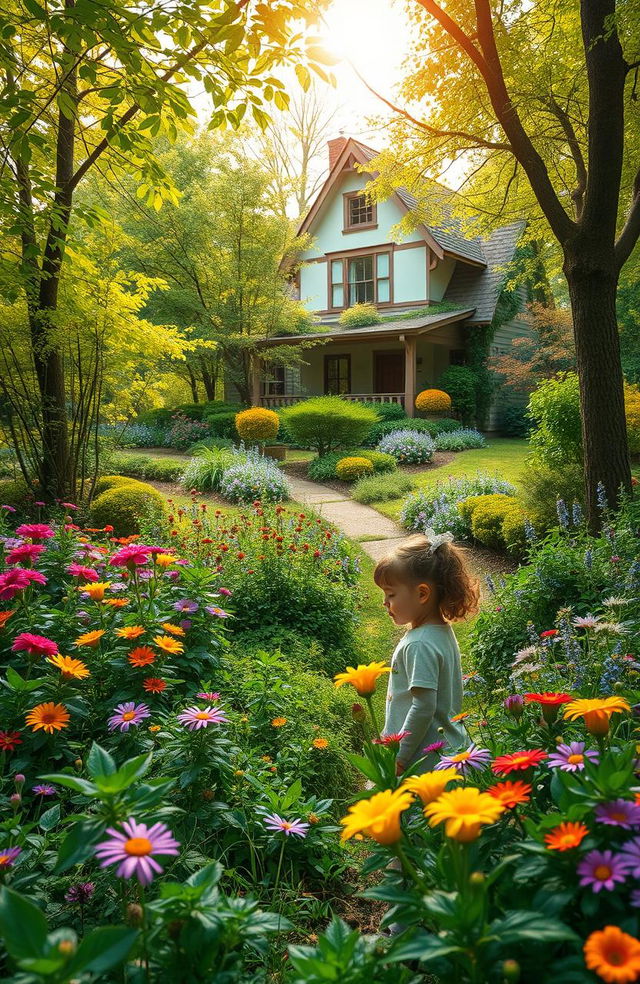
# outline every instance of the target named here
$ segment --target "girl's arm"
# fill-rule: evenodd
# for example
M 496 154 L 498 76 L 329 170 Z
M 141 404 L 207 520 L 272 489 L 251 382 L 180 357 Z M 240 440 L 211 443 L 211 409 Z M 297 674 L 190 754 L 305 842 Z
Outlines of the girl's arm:
M 401 774 L 417 752 L 428 731 L 436 711 L 437 690 L 423 687 L 411 687 L 412 702 L 404 723 L 402 730 L 410 733 L 400 744 L 397 757 L 396 770 L 397 774 Z

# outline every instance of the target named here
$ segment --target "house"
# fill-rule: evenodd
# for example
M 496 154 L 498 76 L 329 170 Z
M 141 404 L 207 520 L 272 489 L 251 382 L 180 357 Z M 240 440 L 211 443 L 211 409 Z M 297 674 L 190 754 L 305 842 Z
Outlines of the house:
M 412 233 L 401 238 L 391 232 L 406 213 L 416 208 L 416 199 L 401 187 L 386 202 L 372 202 L 363 191 L 372 174 L 364 170 L 377 152 L 354 139 L 342 137 L 329 141 L 329 175 L 297 232 L 312 237 L 312 245 L 298 254 L 295 284 L 300 300 L 319 317 L 318 331 L 311 335 L 271 338 L 263 342 L 264 347 L 314 340 L 318 343 L 304 354 L 307 365 L 298 370 L 276 369 L 267 374 L 256 360 L 252 383 L 254 404 L 277 408 L 317 394 L 338 393 L 349 399 L 398 402 L 413 416 L 415 394 L 434 385 L 448 365 L 466 363 L 469 340 L 476 331 L 492 324 L 507 265 L 512 261 L 525 225 L 522 221 L 497 229 L 489 239 L 465 238 L 453 219 L 445 225 L 419 225 Z M 339 324 L 340 313 L 355 303 L 373 303 L 384 320 L 381 324 L 350 329 Z M 502 353 L 525 328 L 514 318 L 496 328 L 488 355 Z

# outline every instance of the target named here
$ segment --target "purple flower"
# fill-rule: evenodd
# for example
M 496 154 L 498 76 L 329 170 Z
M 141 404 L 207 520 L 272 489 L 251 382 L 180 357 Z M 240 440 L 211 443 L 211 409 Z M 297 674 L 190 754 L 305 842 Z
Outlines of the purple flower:
M 20 854 L 22 849 L 18 847 L 14 847 L 12 848 L 4 848 L 0 849 L 0 871 L 6 868 L 11 867 Z
M 65 900 L 70 903 L 85 904 L 91 897 L 95 890 L 95 885 L 92 881 L 71 886 L 65 895 Z
M 39 784 L 32 787 L 32 791 L 37 795 L 46 796 L 51 796 L 56 795 L 57 791 L 55 786 L 51 784 L 43 783 L 45 784 Z
M 186 599 L 182 599 L 174 603 L 173 607 L 176 611 L 188 614 L 193 614 L 198 611 L 199 607 L 198 603 L 194 601 Z
M 467 750 L 450 755 L 442 756 L 440 760 L 435 766 L 435 770 L 443 770 L 449 768 L 455 768 L 458 773 L 464 776 L 468 774 L 471 769 L 475 769 L 480 770 L 484 769 L 491 759 L 491 753 L 485 749 L 478 749 L 473 742 Z
M 196 698 L 210 702 L 214 702 L 220 700 L 220 694 L 217 692 L 213 692 L 203 691 L 196 694 Z
M 636 908 L 640 908 L 640 889 L 632 891 L 630 898 L 630 902 L 631 906 Z
M 162 873 L 163 869 L 152 855 L 177 855 L 180 844 L 163 823 L 157 823 L 149 828 L 143 823 L 138 823 L 131 817 L 122 824 L 124 834 L 112 827 L 107 828 L 107 833 L 111 835 L 110 839 L 98 844 L 95 849 L 95 853 L 101 860 L 101 868 L 120 863 L 116 873 L 118 877 L 129 878 L 135 875 L 142 886 L 151 884 L 155 874 Z
M 423 749 L 423 754 L 427 754 L 441 751 L 447 745 L 447 741 L 442 740 L 430 744 Z
M 524 698 L 519 693 L 506 697 L 503 703 L 505 708 L 513 717 L 517 718 L 521 717 L 524 711 Z
M 220 618 L 229 618 L 229 613 L 218 607 L 214 606 L 206 606 L 205 609 L 206 612 L 211 615 Z
M 185 709 L 182 713 L 178 715 L 178 721 L 192 731 L 208 727 L 211 724 L 217 724 L 229 721 L 224 712 L 220 709 L 209 706 L 203 709 L 194 706 Z
M 122 732 L 127 732 L 131 725 L 139 725 L 143 720 L 151 715 L 149 708 L 144 703 L 136 705 L 134 701 L 119 704 L 114 710 L 114 714 L 108 721 L 109 730 L 112 731 L 119 727 Z
M 585 760 L 591 761 L 596 765 L 599 760 L 599 753 L 594 750 L 585 750 L 585 742 L 576 742 L 578 741 L 567 744 L 561 744 L 557 746 L 556 751 L 550 754 L 548 761 L 548 765 L 552 768 L 559 768 L 563 771 L 570 772 L 582 771 L 585 767 Z
M 595 816 L 597 821 L 604 824 L 620 827 L 624 829 L 630 829 L 636 826 L 640 826 L 640 805 L 620 798 L 608 803 L 598 805 L 595 810 Z
M 13 507 L 9 505 L 3 504 L 5 505 L 0 506 L 0 509 L 7 511 L 9 513 L 15 513 L 16 509 Z
M 609 891 L 614 890 L 616 882 L 624 882 L 627 874 L 627 866 L 621 856 L 615 856 L 611 850 L 600 851 L 592 849 L 579 864 L 577 868 L 581 886 L 591 886 L 594 893 L 598 893 L 603 888 Z
M 622 844 L 622 852 L 621 857 L 629 869 L 630 874 L 635 878 L 640 878 L 640 836 L 633 839 Z
M 219 594 L 227 597 L 231 597 L 232 595 L 232 591 L 224 587 L 219 589 Z
M 294 834 L 302 838 L 306 836 L 309 829 L 309 824 L 301 821 L 298 817 L 292 821 L 288 821 L 274 813 L 270 815 L 266 815 L 263 821 L 268 830 L 276 832 L 283 832 L 286 836 L 290 836 Z

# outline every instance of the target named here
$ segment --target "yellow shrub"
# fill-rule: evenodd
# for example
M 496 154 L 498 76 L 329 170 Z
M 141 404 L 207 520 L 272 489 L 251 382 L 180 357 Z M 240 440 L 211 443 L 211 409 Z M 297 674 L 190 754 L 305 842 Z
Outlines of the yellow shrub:
M 103 527 L 108 524 L 113 525 L 116 536 L 129 536 L 141 532 L 141 525 L 143 521 L 159 525 L 166 521 L 168 511 L 166 503 L 161 493 L 152 486 L 142 482 L 133 481 L 107 489 L 92 500 L 89 516 L 91 525 L 95 527 Z
M 636 385 L 631 385 L 625 384 L 624 397 L 629 449 L 632 454 L 636 454 L 640 453 L 640 388 Z
M 373 474 L 374 470 L 374 464 L 369 460 L 362 457 L 346 457 L 337 462 L 336 469 L 336 474 L 339 479 L 345 481 L 353 481 L 367 475 Z
M 271 440 L 277 436 L 280 421 L 277 412 L 263 408 L 254 407 L 237 414 L 235 418 L 236 429 L 241 439 L 245 441 L 261 441 Z
M 446 392 L 436 389 L 428 389 L 419 393 L 415 400 L 416 409 L 420 411 L 434 413 L 447 412 L 451 410 L 452 403 L 451 398 Z
M 525 513 L 515 497 L 497 493 L 471 497 L 458 503 L 458 510 L 463 518 L 470 526 L 472 536 L 480 543 L 493 549 L 501 550 L 506 548 L 515 553 L 523 552 L 525 545 L 524 525 Z

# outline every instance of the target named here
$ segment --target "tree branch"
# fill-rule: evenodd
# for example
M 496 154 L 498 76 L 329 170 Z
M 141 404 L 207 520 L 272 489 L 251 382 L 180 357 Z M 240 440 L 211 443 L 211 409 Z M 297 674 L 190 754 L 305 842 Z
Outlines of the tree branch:
M 640 168 L 635 177 L 633 185 L 632 202 L 625 224 L 617 240 L 615 247 L 615 256 L 619 271 L 629 257 L 640 237 Z
M 587 171 L 582 150 L 569 116 L 562 108 L 551 93 L 547 101 L 547 105 L 559 122 L 566 136 L 568 145 L 574 161 L 576 172 L 576 186 L 571 193 L 575 208 L 577 221 L 581 217 L 587 184 Z

